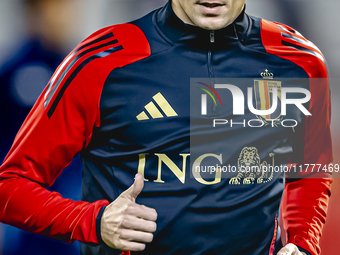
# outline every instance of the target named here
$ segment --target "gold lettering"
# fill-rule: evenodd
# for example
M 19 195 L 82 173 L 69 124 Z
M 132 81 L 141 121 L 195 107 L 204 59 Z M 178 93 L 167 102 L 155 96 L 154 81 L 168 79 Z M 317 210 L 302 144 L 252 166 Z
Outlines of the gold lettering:
M 138 169 L 138 173 L 142 175 L 144 179 L 144 181 L 150 181 L 144 178 L 144 173 L 146 161 L 146 155 L 148 154 L 139 154 L 139 160 Z
M 162 179 L 161 181 L 162 162 L 168 167 L 183 184 L 185 183 L 186 162 L 186 158 L 191 154 L 181 154 L 179 155 L 183 157 L 182 170 L 183 168 L 182 172 L 177 166 L 167 155 L 155 153 L 156 156 L 158 156 L 158 178 L 153 182 L 164 183 L 164 182 Z
M 218 159 L 221 164 L 222 164 L 222 154 L 218 155 L 216 154 L 209 153 L 202 155 L 195 160 L 192 167 L 192 173 L 196 180 L 201 183 L 206 185 L 210 185 L 218 183 L 221 181 L 221 171 L 215 171 L 215 178 L 214 180 L 209 182 L 203 179 L 200 173 L 201 166 L 200 166 L 202 161 L 206 158 L 209 157 L 214 157 Z

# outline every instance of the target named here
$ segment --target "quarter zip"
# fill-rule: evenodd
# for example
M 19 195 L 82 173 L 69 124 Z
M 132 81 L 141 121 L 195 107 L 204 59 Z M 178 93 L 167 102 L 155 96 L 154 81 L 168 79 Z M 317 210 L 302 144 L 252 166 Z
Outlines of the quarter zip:
M 215 42 L 215 31 L 210 31 L 209 37 L 210 41 L 208 50 L 207 63 L 209 78 L 210 84 L 213 88 L 214 86 L 214 77 L 213 72 L 212 55 L 212 49 L 213 45 Z M 216 113 L 216 107 L 213 103 L 213 115 L 217 114 Z
M 208 55 L 207 60 L 208 72 L 211 84 L 213 87 L 212 81 L 213 77 L 212 62 L 212 50 L 211 50 L 213 46 L 213 45 L 215 42 L 215 33 L 214 31 L 210 31 L 210 43 L 208 49 Z

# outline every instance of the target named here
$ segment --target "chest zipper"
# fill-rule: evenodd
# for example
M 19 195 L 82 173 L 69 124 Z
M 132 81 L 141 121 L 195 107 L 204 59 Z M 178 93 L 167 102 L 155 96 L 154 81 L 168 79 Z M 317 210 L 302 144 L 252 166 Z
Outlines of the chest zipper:
M 212 62 L 212 50 L 211 50 L 213 45 L 215 42 L 215 36 L 214 31 L 210 31 L 210 43 L 208 53 L 208 61 L 207 65 L 208 67 L 208 72 L 211 84 L 212 85 L 213 78 L 212 65 L 211 60 Z
M 215 33 L 214 31 L 210 31 L 210 42 L 207 59 L 207 60 L 208 71 L 210 84 L 213 88 L 214 86 L 214 80 L 212 64 L 212 50 L 211 50 L 215 41 Z M 216 113 L 216 107 L 213 103 L 213 110 L 214 116 Z

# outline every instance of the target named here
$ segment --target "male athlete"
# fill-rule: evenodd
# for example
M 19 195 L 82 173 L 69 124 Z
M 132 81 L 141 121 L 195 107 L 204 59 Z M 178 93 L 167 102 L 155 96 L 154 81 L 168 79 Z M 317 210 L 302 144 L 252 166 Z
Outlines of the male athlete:
M 133 22 L 101 29 L 79 44 L 58 68 L 22 126 L 7 157 L 1 167 L 0 178 L 0 221 L 31 232 L 70 242 L 77 240 L 83 243 L 81 248 L 82 254 L 155 254 L 241 254 L 245 255 L 276 254 L 284 255 L 320 254 L 319 241 L 326 215 L 331 181 L 326 173 L 317 172 L 317 178 L 302 178 L 313 174 L 309 169 L 303 169 L 297 179 L 273 178 L 269 176 L 240 176 L 236 174 L 230 178 L 222 178 L 216 174 L 213 179 L 191 174 L 190 153 L 190 78 L 204 78 L 210 82 L 198 85 L 213 95 L 216 81 L 221 78 L 252 78 L 260 103 L 282 87 L 281 98 L 287 86 L 277 80 L 285 78 L 327 78 L 325 60 L 317 48 L 296 31 L 286 26 L 249 16 L 245 12 L 245 0 L 171 0 L 163 7 Z M 328 165 L 332 160 L 330 132 L 330 108 L 328 84 L 323 80 L 317 83 L 311 81 L 307 83 L 296 83 L 297 89 L 310 92 L 310 99 L 295 107 L 287 107 L 287 114 L 298 123 L 294 128 L 267 125 L 256 128 L 239 125 L 226 127 L 218 137 L 212 133 L 210 137 L 223 142 L 220 154 L 212 154 L 206 145 L 206 154 L 194 159 L 196 163 L 210 158 L 224 165 L 241 166 L 266 166 L 274 161 L 286 166 L 291 163 Z M 52 184 L 64 168 L 78 152 L 82 155 L 83 173 L 82 201 L 71 201 L 45 189 Z M 206 119 L 211 120 L 216 116 L 231 121 L 249 121 L 257 118 L 264 123 L 267 119 L 252 113 L 246 106 L 243 116 L 233 114 L 233 100 L 225 92 L 220 104 L 208 104 Z M 235 90 L 247 95 L 247 87 L 239 86 Z M 194 135 L 206 131 L 194 130 Z M 267 78 L 276 78 L 270 83 Z

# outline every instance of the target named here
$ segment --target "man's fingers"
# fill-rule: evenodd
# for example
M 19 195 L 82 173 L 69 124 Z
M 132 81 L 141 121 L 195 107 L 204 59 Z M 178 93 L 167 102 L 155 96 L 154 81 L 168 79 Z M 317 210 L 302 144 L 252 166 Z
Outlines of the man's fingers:
M 294 244 L 290 243 L 288 244 L 281 249 L 280 250 L 277 254 L 278 255 L 300 255 L 302 254 Z
M 120 237 L 121 239 L 133 242 L 149 243 L 152 242 L 153 238 L 153 234 L 140 231 L 132 230 L 128 229 L 124 229 L 120 231 Z
M 120 243 L 120 249 L 124 250 L 133 251 L 143 251 L 145 248 L 146 247 L 145 243 L 133 242 L 125 240 L 121 240 Z
M 135 200 L 142 190 L 144 186 L 144 182 L 143 178 L 140 174 L 136 174 L 134 183 L 126 190 L 105 209 L 101 221 L 101 235 L 103 240 L 108 246 L 124 250 L 141 251 L 145 249 L 145 243 L 148 243 L 152 241 L 153 237 L 152 233 L 156 231 L 156 224 L 157 214 L 156 210 L 142 205 L 136 204 Z
M 130 200 L 134 202 L 135 202 L 135 200 L 142 190 L 144 186 L 144 182 L 143 178 L 140 174 L 136 174 L 134 183 L 125 191 L 121 194 L 127 197 Z
M 135 230 L 152 233 L 156 231 L 157 225 L 154 221 L 150 221 L 134 217 L 135 216 L 128 216 L 130 217 L 126 217 L 122 222 L 121 226 L 126 229 L 130 229 Z
M 143 205 L 135 204 L 132 206 L 131 206 L 127 209 L 127 213 L 130 215 L 136 216 L 136 217 L 144 219 L 150 221 L 156 221 L 158 216 L 156 210 L 152 208 Z

